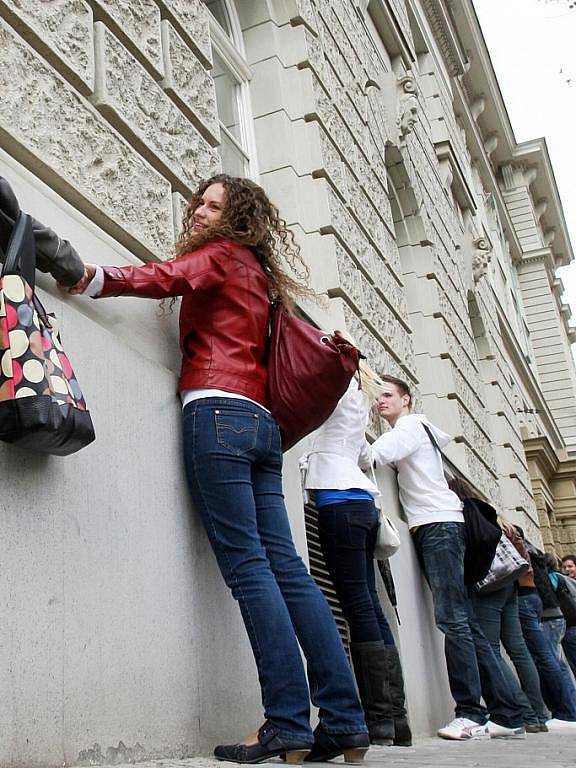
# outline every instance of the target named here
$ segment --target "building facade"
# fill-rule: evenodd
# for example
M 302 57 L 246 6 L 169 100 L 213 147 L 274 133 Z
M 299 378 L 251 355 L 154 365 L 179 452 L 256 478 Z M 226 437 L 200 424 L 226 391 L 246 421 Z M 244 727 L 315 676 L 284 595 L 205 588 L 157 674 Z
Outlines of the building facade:
M 406 378 L 414 388 L 416 405 L 456 439 L 447 449 L 450 471 L 464 476 L 511 521 L 521 523 L 530 539 L 562 554 L 576 547 L 576 377 L 570 346 L 576 336 L 555 270 L 574 259 L 545 141 L 516 143 L 471 0 L 138 0 L 0 1 L 0 89 L 0 173 L 13 184 L 23 207 L 72 242 L 87 262 L 123 264 L 169 258 L 186 201 L 198 180 L 220 170 L 252 177 L 264 186 L 294 230 L 323 301 L 300 307 L 319 327 L 347 329 L 377 370 Z M 67 459 L 32 455 L 0 445 L 3 476 L 0 510 L 5 541 L 0 595 L 4 613 L 0 660 L 0 766 L 82 764 L 195 754 L 255 729 L 261 716 L 256 672 L 237 610 L 221 581 L 205 536 L 186 496 L 179 449 L 178 355 L 176 316 L 159 314 L 156 304 L 131 298 L 98 302 L 62 294 L 48 276 L 38 278 L 43 297 L 60 317 L 65 343 L 93 415 L 98 441 Z M 404 546 L 391 562 L 398 586 L 400 626 L 386 604 L 403 656 L 411 720 L 417 734 L 430 734 L 451 712 L 440 637 L 433 627 L 432 608 L 404 527 Z M 296 463 L 303 446 L 286 455 L 285 488 L 295 539 L 305 559 L 309 551 Z M 389 512 L 399 517 L 394 475 L 385 469 L 378 476 Z M 384 428 L 375 417 L 372 434 Z

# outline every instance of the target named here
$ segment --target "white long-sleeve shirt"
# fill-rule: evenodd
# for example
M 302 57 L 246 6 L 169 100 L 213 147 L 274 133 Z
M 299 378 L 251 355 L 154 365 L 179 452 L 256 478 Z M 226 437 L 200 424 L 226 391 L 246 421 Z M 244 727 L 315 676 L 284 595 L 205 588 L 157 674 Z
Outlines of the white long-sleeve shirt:
M 370 469 L 371 461 L 370 447 L 365 438 L 365 434 L 369 413 L 369 404 L 363 393 L 358 387 L 358 382 L 353 377 L 347 390 L 340 400 L 335 410 L 319 429 L 313 435 L 310 451 L 300 459 L 302 469 L 306 468 L 305 489 L 336 489 L 340 490 L 356 488 L 368 491 L 374 497 L 379 496 L 379 490 L 375 484 L 361 469 Z
M 422 414 L 409 414 L 400 417 L 391 431 L 378 438 L 371 446 L 373 460 L 376 465 L 389 464 L 395 465 L 398 475 L 399 497 L 410 528 L 436 522 L 463 522 L 462 503 L 456 494 L 449 489 L 444 474 L 442 458 L 439 452 L 434 446 L 424 428 L 423 423 L 431 430 L 438 444 L 441 448 L 453 439 L 433 424 Z

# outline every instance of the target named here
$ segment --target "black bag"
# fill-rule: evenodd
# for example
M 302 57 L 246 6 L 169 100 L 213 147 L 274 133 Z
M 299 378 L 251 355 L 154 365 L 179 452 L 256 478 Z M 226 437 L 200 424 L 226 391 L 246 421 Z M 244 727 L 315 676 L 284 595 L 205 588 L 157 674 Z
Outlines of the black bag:
M 92 422 L 83 395 L 60 340 L 58 323 L 53 314 L 47 314 L 35 293 L 35 246 L 30 217 L 20 212 L 6 251 L 0 279 L 0 440 L 37 451 L 61 456 L 73 453 L 92 442 L 95 438 Z
M 474 584 L 487 576 L 495 556 L 496 551 L 502 535 L 502 530 L 498 524 L 496 511 L 491 505 L 477 498 L 466 498 L 463 503 L 463 511 L 466 529 L 466 549 L 464 561 L 464 579 L 466 584 Z

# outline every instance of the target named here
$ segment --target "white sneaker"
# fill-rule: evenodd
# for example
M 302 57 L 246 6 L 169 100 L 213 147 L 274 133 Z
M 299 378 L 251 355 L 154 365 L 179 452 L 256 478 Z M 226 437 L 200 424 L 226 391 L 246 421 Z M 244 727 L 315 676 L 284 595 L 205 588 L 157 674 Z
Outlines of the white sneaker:
M 441 738 L 451 740 L 458 740 L 485 739 L 489 738 L 489 734 L 487 725 L 481 725 L 476 722 L 466 718 L 455 718 L 454 720 L 438 730 L 437 735 Z
M 561 720 L 561 719 L 554 718 L 547 721 L 546 725 L 549 731 L 576 731 L 576 722 L 572 721 Z
M 513 728 L 503 726 L 488 720 L 487 727 L 490 738 L 513 739 L 522 739 L 526 738 L 526 731 L 524 726 Z

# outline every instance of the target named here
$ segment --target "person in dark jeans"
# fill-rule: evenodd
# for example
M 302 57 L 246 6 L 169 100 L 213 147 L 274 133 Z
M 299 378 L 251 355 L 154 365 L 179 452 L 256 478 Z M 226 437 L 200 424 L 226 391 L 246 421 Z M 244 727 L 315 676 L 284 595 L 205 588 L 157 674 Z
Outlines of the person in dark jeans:
M 474 588 L 469 590 L 472 601 L 474 613 L 484 634 L 489 641 L 511 691 L 522 710 L 526 733 L 538 733 L 548 731 L 546 724 L 548 716 L 541 692 L 538 673 L 523 636 L 518 613 L 517 583 L 512 583 L 490 592 L 481 592 Z M 459 479 L 453 479 L 448 485 L 464 500 L 471 493 L 468 484 Z M 514 526 L 499 518 L 499 522 L 503 534 L 514 540 L 516 536 Z M 502 657 L 500 649 L 502 643 L 516 670 L 519 679 L 514 675 L 510 666 Z
M 541 692 L 538 672 L 525 642 L 519 618 L 517 588 L 516 584 L 509 584 L 490 593 L 475 592 L 472 597 L 474 612 L 485 635 L 491 645 L 509 685 L 522 709 L 525 726 L 528 733 L 546 732 L 548 716 Z M 517 680 L 508 664 L 501 656 L 500 647 L 501 643 L 512 662 L 518 676 Z M 518 686 L 519 679 L 521 688 Z
M 456 704 L 454 720 L 438 730 L 440 738 L 460 740 L 483 738 L 525 738 L 522 713 L 512 694 L 488 640 L 483 634 L 474 615 L 464 579 L 465 529 L 461 499 L 448 487 L 444 474 L 442 458 L 438 448 L 447 444 L 451 438 L 422 415 L 410 413 L 410 390 L 406 382 L 391 376 L 383 376 L 387 385 L 379 399 L 379 412 L 393 428 L 378 438 L 371 447 L 375 464 L 395 464 L 397 472 L 400 499 L 424 575 L 431 589 L 437 627 L 445 634 L 445 653 L 451 691 Z M 429 436 L 427 428 L 434 437 L 435 445 Z M 480 702 L 483 696 L 488 709 Z
M 546 552 L 544 556 L 550 583 L 558 603 L 560 614 L 542 621 L 543 625 L 552 643 L 561 666 L 567 675 L 572 675 L 574 668 L 574 657 L 570 642 L 571 636 L 570 630 L 576 629 L 576 588 L 572 594 L 567 586 L 566 576 L 560 572 L 561 561 L 555 554 Z
M 520 542 L 513 541 L 519 550 L 531 563 L 531 570 L 519 579 L 518 601 L 519 605 L 519 616 L 525 640 L 539 673 L 543 698 L 552 715 L 551 719 L 546 722 L 549 731 L 576 732 L 576 691 L 572 682 L 560 665 L 551 642 L 542 625 L 543 602 L 541 594 L 543 594 L 549 608 L 553 604 L 549 602 L 556 596 L 549 594 L 548 587 L 552 591 L 542 553 L 526 542 L 523 531 L 519 526 L 515 526 Z M 542 593 L 537 589 L 539 583 Z
M 266 406 L 270 294 L 279 299 L 288 308 L 307 291 L 286 272 L 286 261 L 297 271 L 304 266 L 298 249 L 279 214 L 262 188 L 249 180 L 221 174 L 201 183 L 187 206 L 175 260 L 121 268 L 86 265 L 86 276 L 69 291 L 99 297 L 129 295 L 155 299 L 182 296 L 180 311 L 181 346 L 183 353 L 179 390 L 183 406 L 183 438 L 184 460 L 192 501 L 201 518 L 225 582 L 239 604 L 258 670 L 265 721 L 258 731 L 237 743 L 216 746 L 217 759 L 254 764 L 281 755 L 289 762 L 330 759 L 341 754 L 352 761 L 362 760 L 369 747 L 369 737 L 353 676 L 329 606 L 298 555 L 292 539 L 282 488 L 282 454 L 279 427 Z M 319 709 L 320 723 L 313 735 L 310 723 L 310 699 Z M 301 655 L 301 648 L 308 662 L 309 686 Z
M 451 691 L 457 705 L 456 710 L 457 717 L 472 721 L 480 727 L 479 731 L 472 730 L 471 738 L 481 736 L 483 732 L 494 737 L 519 737 L 525 734 L 522 709 L 516 700 L 489 642 L 483 633 L 474 612 L 468 589 L 464 582 L 465 529 L 463 523 L 445 522 L 420 526 L 413 534 L 413 540 L 425 576 L 433 595 L 436 625 L 445 635 L 445 651 Z M 483 725 L 489 717 L 491 724 L 487 730 Z M 482 696 L 487 706 L 481 703 Z
M 404 683 L 400 659 L 393 636 L 380 604 L 375 579 L 374 549 L 379 523 L 379 514 L 374 502 L 380 493 L 374 482 L 360 470 L 370 468 L 370 455 L 365 435 L 371 404 L 375 404 L 379 390 L 378 376 L 362 361 L 360 371 L 361 389 L 355 377 L 331 415 L 313 437 L 309 452 L 300 462 L 306 469 L 305 488 L 313 492 L 318 514 L 318 534 L 324 558 L 349 628 L 351 657 L 372 743 L 410 747 L 412 740 L 405 704 Z
M 562 646 L 567 659 L 573 674 L 576 679 L 576 621 L 572 619 L 567 620 L 567 626 L 565 635 L 562 641 Z M 567 579 L 571 579 L 570 584 L 576 587 L 576 555 L 567 555 L 562 558 L 563 575 Z M 572 594 L 572 590 L 567 590 Z

